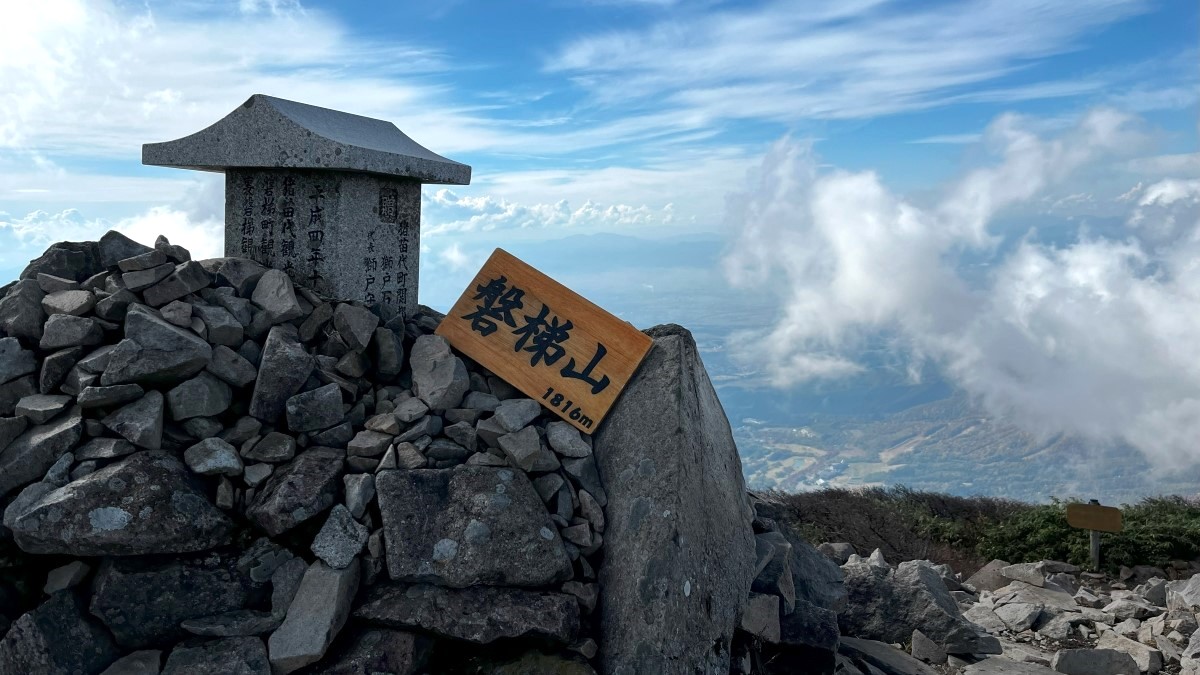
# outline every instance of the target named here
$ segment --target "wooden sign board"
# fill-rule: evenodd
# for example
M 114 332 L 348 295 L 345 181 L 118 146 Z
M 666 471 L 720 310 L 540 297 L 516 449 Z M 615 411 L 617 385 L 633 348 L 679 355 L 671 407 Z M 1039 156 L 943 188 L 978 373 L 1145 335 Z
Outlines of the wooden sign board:
M 1115 533 L 1122 531 L 1122 515 L 1120 510 L 1114 507 L 1103 506 L 1096 504 L 1071 503 L 1066 506 L 1066 517 L 1069 525 L 1076 528 Z
M 651 338 L 503 250 L 497 248 L 435 332 L 448 340 L 451 345 L 585 433 L 591 434 L 599 425 L 653 344 Z

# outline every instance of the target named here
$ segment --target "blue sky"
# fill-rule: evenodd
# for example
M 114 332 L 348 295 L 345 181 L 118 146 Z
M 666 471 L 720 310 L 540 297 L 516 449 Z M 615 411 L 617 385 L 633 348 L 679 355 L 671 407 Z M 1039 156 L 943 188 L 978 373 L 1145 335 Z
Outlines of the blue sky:
M 916 376 L 931 363 L 995 411 L 1030 418 L 1040 429 L 1082 431 L 1105 419 L 1096 434 L 1150 447 L 1166 436 L 1179 455 L 1200 432 L 1200 355 L 1174 345 L 1200 329 L 1199 305 L 1200 159 L 1197 136 L 1200 9 L 1190 0 L 1033 0 L 736 2 L 667 0 L 373 2 L 40 0 L 6 7 L 6 48 L 0 52 L 0 275 L 10 278 L 52 240 L 93 238 L 114 227 L 148 241 L 161 232 L 201 255 L 219 255 L 223 184 L 219 176 L 140 165 L 140 144 L 179 138 L 219 119 L 255 92 L 387 119 L 433 151 L 474 166 L 473 185 L 424 188 L 422 300 L 443 308 L 495 245 L 543 253 L 573 234 L 635 236 L 660 267 L 607 274 L 577 238 L 559 246 L 558 268 L 595 271 L 564 280 L 598 300 L 696 286 L 729 302 L 764 300 L 746 367 L 781 387 L 860 372 L 856 350 L 882 333 Z M 706 240 L 717 254 L 694 256 L 679 238 Z

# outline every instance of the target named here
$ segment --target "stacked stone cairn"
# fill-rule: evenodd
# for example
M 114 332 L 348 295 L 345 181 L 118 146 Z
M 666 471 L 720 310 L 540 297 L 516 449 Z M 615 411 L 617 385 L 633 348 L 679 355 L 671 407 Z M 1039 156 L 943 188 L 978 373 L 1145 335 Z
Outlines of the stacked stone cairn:
M 590 673 L 597 653 L 597 571 L 603 552 L 606 502 L 589 439 L 432 335 L 442 317 L 427 309 L 405 321 L 376 308 L 324 298 L 293 284 L 286 274 L 237 257 L 197 261 L 161 236 L 152 249 L 111 231 L 98 242 L 56 244 L 0 292 L 0 641 L 0 673 L 89 674 L 447 673 L 451 672 Z

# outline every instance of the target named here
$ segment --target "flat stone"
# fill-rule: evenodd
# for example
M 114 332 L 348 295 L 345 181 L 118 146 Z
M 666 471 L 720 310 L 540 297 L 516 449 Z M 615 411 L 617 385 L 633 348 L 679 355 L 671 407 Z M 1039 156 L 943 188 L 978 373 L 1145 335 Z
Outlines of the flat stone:
M 63 290 L 47 294 L 42 300 L 42 306 L 47 315 L 62 314 L 77 316 L 82 316 L 92 311 L 96 303 L 96 298 L 93 292 L 85 290 Z
M 342 452 L 331 448 L 315 447 L 299 454 L 287 464 L 278 468 L 246 509 L 246 517 L 271 536 L 276 536 L 317 515 L 333 505 L 340 486 L 344 457 Z
M 1041 563 L 1021 563 L 1005 566 L 998 571 L 1002 576 L 1012 580 L 1021 581 L 1028 584 L 1040 587 L 1045 586 L 1045 573 L 1040 564 Z
M 110 355 L 100 383 L 104 386 L 127 383 L 173 385 L 203 370 L 212 358 L 212 350 L 208 343 L 195 334 L 170 324 L 137 305 L 132 305 L 125 322 L 125 338 Z
M 276 269 L 271 269 L 266 271 L 259 280 L 251 297 L 252 302 L 265 312 L 265 321 L 270 325 L 286 322 L 301 317 L 304 313 L 297 299 L 294 287 L 291 280 L 284 271 Z
M 277 325 L 271 329 L 264 345 L 262 359 L 250 406 L 250 414 L 266 422 L 274 422 L 285 412 L 287 400 L 299 392 L 313 370 L 315 363 L 312 357 L 297 340 L 295 333 Z
M 85 347 L 72 347 L 54 352 L 43 360 L 39 376 L 38 391 L 42 394 L 50 394 L 59 388 L 85 351 Z
M 226 345 L 218 345 L 213 349 L 211 362 L 207 366 L 207 371 L 234 387 L 243 387 L 253 382 L 257 376 L 257 368 L 239 354 Z
M 271 675 L 271 666 L 268 660 L 267 651 L 261 639 L 256 637 L 231 637 L 207 642 L 197 646 L 176 646 L 171 652 L 162 671 L 162 675 Z
M 225 441 L 219 438 L 209 438 L 200 441 L 187 449 L 184 454 L 184 461 L 191 470 L 197 474 L 210 476 L 214 475 L 237 476 L 242 474 L 243 464 L 235 448 Z
M 271 432 L 264 436 L 247 451 L 242 454 L 246 459 L 255 461 L 277 463 L 291 460 L 295 455 L 297 444 L 294 437 L 280 432 Z
M 1055 672 L 1070 675 L 1130 675 L 1140 672 L 1132 656 L 1123 652 L 1111 649 L 1062 649 L 1057 652 L 1051 661 L 1051 667 Z
M 425 416 L 429 411 L 429 407 L 419 398 L 413 397 L 399 403 L 396 407 L 393 413 L 398 421 L 405 424 L 409 424 L 418 420 Z
M 742 630 L 750 634 L 773 643 L 778 643 L 780 639 L 780 604 L 778 596 L 762 594 L 751 593 L 743 608 L 740 626 Z
M 228 409 L 233 401 L 233 393 L 228 384 L 207 372 L 203 372 L 169 390 L 166 398 L 173 420 L 180 421 L 195 417 L 215 417 Z
M 414 469 L 424 468 L 427 463 L 426 458 L 414 444 L 409 442 L 398 443 L 395 447 L 396 468 L 409 470 Z
M 286 402 L 286 409 L 288 428 L 295 433 L 323 430 L 340 423 L 344 417 L 342 409 L 343 398 L 339 385 L 331 383 L 290 397 Z
M 461 465 L 447 470 L 381 471 L 376 477 L 376 489 L 382 514 L 389 574 L 395 580 L 428 582 L 457 587 L 480 583 L 520 586 L 540 586 L 563 581 L 571 576 L 571 565 L 562 542 L 529 479 L 517 470 Z
M 424 454 L 429 458 L 440 461 L 464 462 L 473 452 L 448 439 L 440 438 L 433 440 L 431 444 L 425 449 Z
M 164 397 L 160 392 L 153 390 L 148 392 L 140 400 L 127 404 L 111 413 L 101 420 L 105 427 L 125 438 L 138 447 L 154 450 L 160 448 L 163 428 Z
M 579 488 L 589 491 L 602 506 L 606 506 L 608 502 L 607 493 L 602 484 L 596 464 L 592 456 L 578 458 L 564 458 L 561 464 L 566 473 Z M 553 453 L 547 453 L 550 457 L 554 457 Z
M 468 422 L 459 422 L 445 427 L 443 433 L 450 439 L 459 445 L 468 450 L 473 452 L 476 446 L 477 436 L 474 426 Z
M 38 364 L 33 351 L 22 348 L 19 340 L 15 337 L 0 338 L 0 383 L 7 383 L 21 376 L 37 371 Z
M 129 306 L 138 302 L 139 298 L 132 292 L 127 289 L 122 288 L 97 302 L 94 312 L 99 318 L 111 321 L 120 321 L 125 319 Z
M 462 404 L 463 407 L 478 410 L 485 412 L 493 412 L 500 406 L 500 400 L 494 395 L 477 391 L 471 391 L 466 396 Z
M 47 579 L 42 591 L 48 595 L 77 586 L 86 578 L 91 571 L 91 567 L 82 561 L 74 561 L 49 571 Z
M 39 349 L 46 351 L 78 346 L 87 346 L 99 344 L 103 341 L 103 331 L 100 325 L 95 320 L 90 318 L 65 314 L 54 314 L 46 320 L 39 344 Z
M 528 425 L 541 414 L 542 408 L 538 402 L 527 398 L 517 398 L 502 401 L 495 411 L 493 418 L 504 430 L 510 433 L 519 431 Z
M 902 651 L 882 642 L 845 637 L 840 641 L 839 652 L 857 662 L 861 661 L 879 670 L 872 672 L 878 672 L 897 675 L 938 675 L 937 671 L 915 659 Z
M 582 437 L 579 431 L 568 423 L 563 421 L 552 421 L 546 427 L 546 440 L 553 450 L 564 457 L 577 458 L 585 457 L 591 454 L 591 447 Z
M 156 284 L 142 291 L 143 297 L 150 306 L 158 307 L 198 291 L 211 283 L 212 279 L 208 272 L 197 262 L 191 261 L 178 266 L 166 277 Z
M 64 395 L 34 394 L 20 399 L 17 403 L 15 411 L 17 415 L 27 418 L 32 424 L 43 424 L 49 421 L 67 409 L 73 403 L 73 397 Z
M 311 551 L 333 569 L 344 569 L 352 563 L 365 545 L 369 534 L 367 528 L 355 521 L 353 516 L 345 506 L 337 503 L 330 512 L 324 524 L 311 545 Z
M 72 593 L 56 593 L 36 608 L 16 619 L 0 643 L 0 672 L 38 674 L 96 673 L 107 666 L 120 654 L 106 630 L 85 614 Z
M 385 412 L 373 416 L 367 420 L 365 426 L 367 430 L 388 434 L 392 436 L 398 435 L 400 431 L 400 423 L 391 412 Z
M 363 350 L 367 348 L 379 324 L 379 317 L 363 307 L 358 307 L 348 303 L 339 303 L 336 308 L 333 317 L 333 323 L 339 334 L 349 347 L 353 350 Z
M 15 516 L 10 527 L 18 546 L 29 553 L 83 556 L 168 554 L 201 551 L 228 543 L 233 529 L 231 521 L 208 501 L 205 489 L 193 479 L 182 463 L 175 456 L 155 451 L 142 451 L 48 493 Z M 133 490 L 131 485 L 160 485 L 158 490 Z
M 60 291 L 73 290 L 78 290 L 81 284 L 77 281 L 56 276 L 44 273 L 38 273 L 36 277 L 36 282 L 43 292 L 48 294 Z
M 356 617 L 375 623 L 400 628 L 419 628 L 441 636 L 485 645 L 503 638 L 535 637 L 570 644 L 579 632 L 579 608 L 575 597 L 569 594 L 516 588 L 491 586 L 474 586 L 458 589 L 426 584 L 382 583 L 370 588 L 364 602 L 355 612 Z
M 132 292 L 141 292 L 153 286 L 166 278 L 175 270 L 176 266 L 172 263 L 166 263 L 149 269 L 127 272 L 121 275 L 121 281 L 126 289 Z
M 0 452 L 0 498 L 16 488 L 41 478 L 63 454 L 73 449 L 81 439 L 83 430 L 82 418 L 74 412 L 46 424 L 30 427 L 18 436 Z
M 160 675 L 162 659 L 162 650 L 139 650 L 128 654 L 114 662 L 99 675 Z
M 261 635 L 274 631 L 282 623 L 283 617 L 264 611 L 239 609 L 209 616 L 181 621 L 180 626 L 190 634 L 209 637 L 237 637 Z
M 270 464 L 260 463 L 247 466 L 244 471 L 243 480 L 249 487 L 256 488 L 270 476 L 275 468 Z
M 214 275 L 217 284 L 232 287 L 239 297 L 250 298 L 258 282 L 268 269 L 256 261 L 241 257 L 225 257 L 206 260 L 200 263 Z
M 1018 633 L 1026 630 L 1030 630 L 1042 615 L 1042 609 L 1041 605 L 1019 602 L 1014 602 L 995 607 L 993 611 L 1010 630 Z
M 275 675 L 284 675 L 316 662 L 322 658 L 350 615 L 351 605 L 360 583 L 360 565 L 352 565 L 340 570 L 331 568 L 317 560 L 306 571 L 282 625 L 269 638 L 270 662 Z
M 361 431 L 350 441 L 347 447 L 347 452 L 349 456 L 377 457 L 383 454 L 392 442 L 394 437 L 388 434 L 374 431 Z
M 963 675 L 1056 675 L 1057 671 L 1036 663 L 1017 661 L 1001 656 L 992 656 L 976 663 L 968 665 L 961 671 Z
M 526 427 L 515 433 L 510 433 L 499 437 L 498 442 L 501 448 L 512 463 L 526 472 L 541 472 L 552 471 L 560 467 L 560 463 L 556 456 L 542 446 L 540 438 L 534 427 Z
M 441 433 L 443 426 L 441 418 L 435 415 L 427 415 L 416 422 L 408 429 L 395 438 L 397 442 L 413 442 L 422 437 L 426 436 L 431 437 Z
M 167 257 L 163 252 L 153 249 L 144 253 L 120 260 L 116 266 L 123 272 L 139 271 L 153 268 L 168 263 Z
M 457 407 L 469 388 L 469 378 L 463 361 L 453 354 L 449 344 L 444 338 L 434 335 L 422 335 L 415 340 L 410 357 L 410 365 L 412 369 L 413 393 L 427 404 L 431 410 L 442 410 Z
M 108 268 L 118 266 L 120 261 L 147 253 L 155 249 L 141 244 L 114 230 L 110 230 L 101 237 L 98 243 L 98 249 L 101 266 Z
M 76 399 L 79 406 L 85 409 L 104 407 L 120 406 L 140 399 L 145 392 L 141 386 L 133 383 L 109 386 L 90 386 L 82 389 Z
M 762 562 L 761 569 L 752 582 L 751 590 L 755 592 L 771 594 L 781 598 L 784 614 L 791 613 L 795 607 L 796 593 L 791 570 L 792 545 L 780 532 L 767 532 L 756 535 L 756 549 L 759 544 L 766 544 L 761 548 L 768 548 L 770 552 Z
M 1100 636 L 1095 645 L 1097 649 L 1111 649 L 1123 652 L 1132 656 L 1139 671 L 1143 673 L 1156 673 L 1162 669 L 1164 664 L 1163 653 L 1154 647 L 1143 644 L 1139 641 L 1130 639 L 1111 632 L 1106 632 Z

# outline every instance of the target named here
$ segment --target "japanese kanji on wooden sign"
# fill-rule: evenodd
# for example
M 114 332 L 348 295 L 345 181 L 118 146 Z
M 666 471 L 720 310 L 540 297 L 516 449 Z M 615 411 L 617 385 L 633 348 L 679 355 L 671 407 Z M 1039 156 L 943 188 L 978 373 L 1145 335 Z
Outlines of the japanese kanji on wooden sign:
M 1071 503 L 1066 506 L 1066 516 L 1068 524 L 1075 528 L 1115 533 L 1122 531 L 1122 514 L 1118 508 L 1100 505 L 1096 503 L 1089 504 L 1077 503 Z
M 503 250 L 497 248 L 436 330 L 456 348 L 585 433 L 592 433 L 599 425 L 651 347 L 651 338 Z

